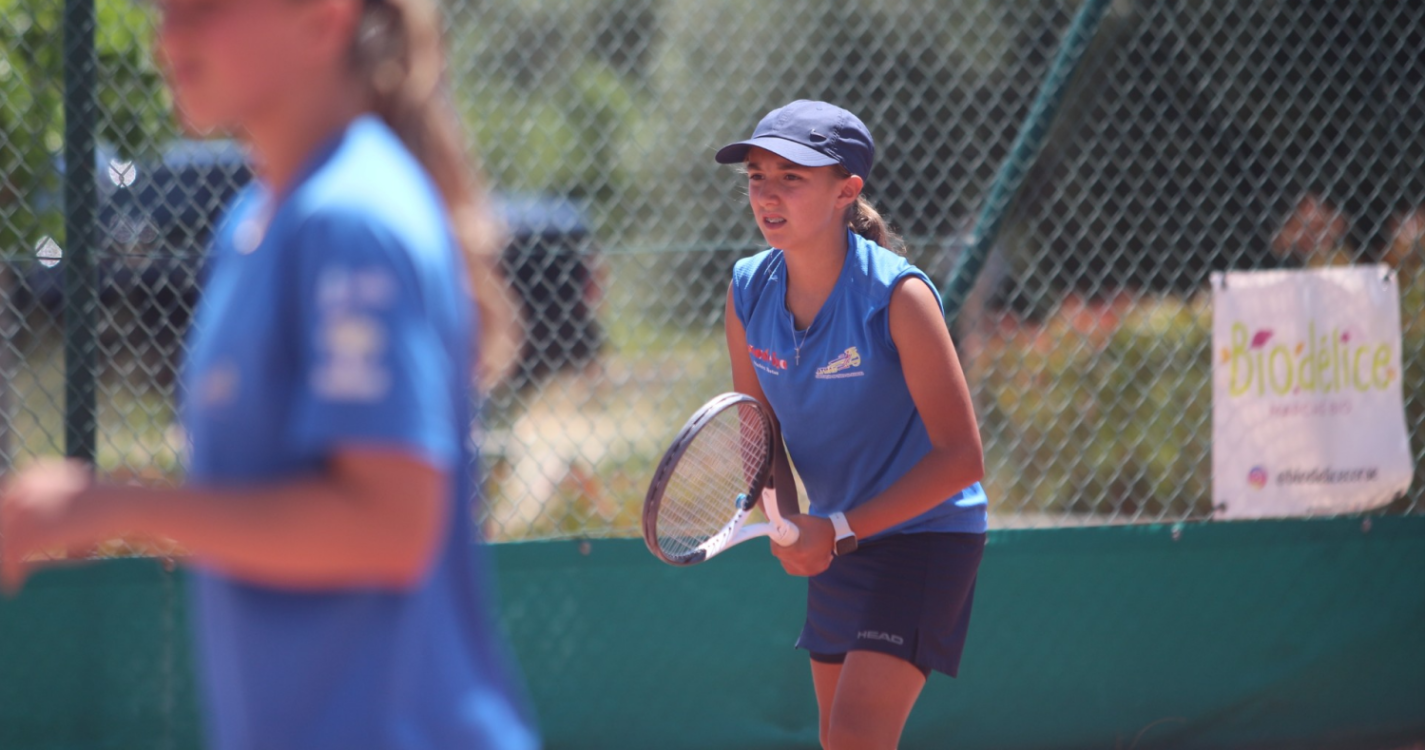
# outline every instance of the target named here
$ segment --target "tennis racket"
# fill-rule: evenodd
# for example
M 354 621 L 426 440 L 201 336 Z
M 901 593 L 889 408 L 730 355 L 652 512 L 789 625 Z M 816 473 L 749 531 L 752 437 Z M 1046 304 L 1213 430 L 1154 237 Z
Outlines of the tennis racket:
M 653 555 L 672 565 L 684 566 L 704 562 L 731 547 L 756 537 L 769 536 L 782 547 L 793 544 L 799 536 L 798 528 L 782 519 L 774 499 L 762 504 L 770 523 L 746 524 L 761 497 L 771 470 L 772 424 L 759 403 L 749 396 L 728 392 L 709 401 L 688 420 L 660 461 L 644 501 L 642 524 L 645 542 Z

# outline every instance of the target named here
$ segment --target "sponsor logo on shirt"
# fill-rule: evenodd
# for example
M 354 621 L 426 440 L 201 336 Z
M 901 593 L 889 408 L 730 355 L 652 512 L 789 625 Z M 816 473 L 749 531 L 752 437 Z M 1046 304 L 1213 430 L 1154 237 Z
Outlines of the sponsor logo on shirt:
M 864 371 L 858 369 L 862 363 L 862 359 L 857 348 L 853 346 L 848 348 L 840 355 L 831 360 L 828 364 L 816 370 L 815 379 L 838 379 L 864 376 Z
M 778 375 L 788 367 L 787 361 L 769 350 L 761 349 L 749 344 L 747 349 L 755 367 L 773 375 Z
M 904 645 L 904 639 L 900 636 L 879 631 L 867 630 L 857 632 L 857 638 L 863 640 L 876 640 L 888 642 L 897 645 Z
M 385 323 L 374 311 L 390 307 L 397 296 L 396 282 L 385 270 L 374 268 L 364 270 L 330 265 L 318 278 L 316 299 L 319 315 L 317 338 L 318 360 L 310 376 L 312 389 L 318 397 L 334 401 L 375 402 L 385 397 L 391 385 L 391 376 L 384 362 L 390 342 Z
M 322 323 L 319 342 L 324 355 L 312 373 L 312 386 L 317 395 L 330 400 L 372 402 L 384 397 L 390 385 L 390 376 L 381 362 L 387 346 L 386 331 L 381 322 L 373 317 L 356 314 L 328 316 Z
M 396 280 L 386 271 L 378 268 L 368 269 L 354 269 L 341 266 L 333 266 L 324 269 L 318 278 L 316 290 L 316 303 L 323 312 L 348 310 L 354 308 L 384 309 L 390 307 L 397 297 L 398 290 Z

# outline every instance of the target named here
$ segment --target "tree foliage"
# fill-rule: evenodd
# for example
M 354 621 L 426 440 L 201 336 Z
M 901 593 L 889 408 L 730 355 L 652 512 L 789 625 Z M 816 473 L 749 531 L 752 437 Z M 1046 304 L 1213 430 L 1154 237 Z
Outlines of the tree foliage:
M 64 56 L 61 0 L 0 0 L 0 257 L 27 257 L 43 235 L 61 237 L 59 157 L 62 151 L 64 122 L 63 106 Z M 108 151 L 125 158 L 140 156 L 171 138 L 174 131 L 170 104 L 150 52 L 151 21 L 147 8 L 130 0 L 96 0 L 97 26 L 96 34 L 98 116 L 93 124 L 98 142 Z

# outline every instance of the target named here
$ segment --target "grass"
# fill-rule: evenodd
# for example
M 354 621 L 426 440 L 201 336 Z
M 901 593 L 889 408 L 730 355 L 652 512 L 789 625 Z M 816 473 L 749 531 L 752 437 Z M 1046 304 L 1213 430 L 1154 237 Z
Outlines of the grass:
M 491 420 L 486 446 L 488 507 L 485 531 L 494 540 L 583 536 L 638 536 L 641 505 L 650 478 L 669 441 L 691 413 L 706 400 L 732 387 L 720 319 L 713 319 L 706 302 L 676 305 L 667 299 L 649 296 L 647 279 L 658 277 L 657 257 L 623 255 L 610 258 L 610 281 L 601 315 L 608 333 L 607 348 L 591 372 L 558 375 L 526 392 L 496 394 L 494 411 L 510 416 Z
M 171 394 L 161 386 L 121 374 L 113 367 L 105 367 L 100 374 L 97 401 L 97 465 L 100 474 L 114 481 L 142 480 L 149 482 L 172 483 L 180 479 L 182 440 L 174 429 L 175 417 Z M 21 343 L 20 362 L 5 382 L 9 403 L 12 443 L 9 450 L 18 467 L 38 457 L 63 455 L 65 378 L 62 342 L 56 332 L 46 331 Z
M 99 374 L 97 397 L 97 471 L 103 481 L 118 483 L 137 482 L 153 486 L 170 486 L 180 482 L 182 439 L 176 428 L 171 387 L 164 387 L 133 374 L 142 370 L 122 354 L 107 361 Z M 29 335 L 13 337 L 2 345 L 15 347 L 5 376 L 0 425 L 9 425 L 9 431 L 0 430 L 0 452 L 18 469 L 39 458 L 63 455 L 65 379 L 63 343 L 57 331 L 43 327 Z M 40 556 L 57 559 L 73 555 L 86 557 L 174 556 L 182 552 L 170 541 L 147 538 L 107 540 L 83 551 L 49 550 Z

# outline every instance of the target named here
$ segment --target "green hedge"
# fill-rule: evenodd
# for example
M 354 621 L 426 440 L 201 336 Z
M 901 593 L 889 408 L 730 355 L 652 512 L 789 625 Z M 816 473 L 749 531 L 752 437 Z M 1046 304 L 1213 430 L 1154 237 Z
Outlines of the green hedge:
M 990 488 L 1001 512 L 1116 513 L 1142 517 L 1179 516 L 1186 511 L 1199 518 L 1211 513 L 1211 306 L 1207 292 L 1186 300 L 1172 296 L 1142 297 L 1117 303 L 1079 304 L 1072 299 L 1040 325 L 1019 320 L 1012 336 L 993 337 L 971 356 L 970 371 L 980 385 Z M 1402 284 L 1404 382 L 1408 427 L 1419 466 L 1425 455 L 1425 283 Z M 1411 498 L 1419 498 L 1421 482 L 1416 482 Z

